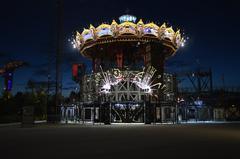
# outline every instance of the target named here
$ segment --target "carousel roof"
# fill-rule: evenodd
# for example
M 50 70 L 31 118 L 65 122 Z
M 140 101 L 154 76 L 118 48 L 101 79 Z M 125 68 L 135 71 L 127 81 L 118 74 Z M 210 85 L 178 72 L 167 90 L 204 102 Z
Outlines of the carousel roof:
M 72 42 L 74 48 L 78 48 L 81 52 L 90 47 L 99 43 L 109 43 L 117 41 L 149 41 L 153 40 L 155 41 L 162 42 L 166 41 L 171 44 L 175 51 L 181 46 L 183 46 L 185 41 L 180 32 L 180 30 L 174 31 L 172 27 L 169 27 L 164 23 L 160 26 L 152 22 L 144 24 L 143 20 L 141 18 L 137 23 L 135 16 L 126 15 L 126 17 L 122 16 L 120 17 L 120 21 L 119 25 L 114 19 L 111 24 L 104 23 L 96 27 L 92 25 L 87 29 L 84 28 L 82 32 L 80 33 L 77 31 L 75 36 Z

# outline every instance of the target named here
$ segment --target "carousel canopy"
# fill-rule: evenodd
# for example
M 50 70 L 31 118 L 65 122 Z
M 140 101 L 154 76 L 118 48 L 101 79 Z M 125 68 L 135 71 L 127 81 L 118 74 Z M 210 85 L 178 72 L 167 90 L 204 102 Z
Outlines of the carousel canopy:
M 86 49 L 90 47 L 99 43 L 109 43 L 117 41 L 150 41 L 152 40 L 160 42 L 166 42 L 171 44 L 175 51 L 180 47 L 184 45 L 185 39 L 181 36 L 180 30 L 174 31 L 172 27 L 168 26 L 164 23 L 160 26 L 152 22 L 144 24 L 143 20 L 141 18 L 136 24 L 136 17 L 129 15 L 124 15 L 119 17 L 120 23 L 118 24 L 114 19 L 111 24 L 106 24 L 104 23 L 100 25 L 95 27 L 92 25 L 87 29 L 84 28 L 81 33 L 77 31 L 75 36 L 72 42 L 74 48 L 79 49 L 82 53 Z

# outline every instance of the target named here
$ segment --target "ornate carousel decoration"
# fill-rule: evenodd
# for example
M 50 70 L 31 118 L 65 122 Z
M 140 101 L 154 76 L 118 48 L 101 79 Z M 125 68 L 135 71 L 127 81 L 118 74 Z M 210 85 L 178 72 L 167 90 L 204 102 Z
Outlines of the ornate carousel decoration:
M 87 56 L 87 49 L 95 45 L 100 44 L 123 41 L 131 41 L 148 42 L 152 42 L 152 41 L 161 43 L 173 49 L 173 55 L 177 50 L 177 49 L 184 45 L 186 40 L 182 37 L 180 30 L 175 31 L 171 26 L 167 26 L 165 22 L 161 25 L 158 25 L 153 22 L 144 24 L 143 20 L 141 18 L 136 24 L 136 17 L 129 15 L 124 15 L 119 18 L 120 23 L 119 24 L 114 20 L 109 24 L 104 23 L 96 27 L 92 25 L 87 29 L 84 28 L 81 33 L 77 31 L 75 36 L 72 42 L 73 47 L 79 49 L 83 56 Z

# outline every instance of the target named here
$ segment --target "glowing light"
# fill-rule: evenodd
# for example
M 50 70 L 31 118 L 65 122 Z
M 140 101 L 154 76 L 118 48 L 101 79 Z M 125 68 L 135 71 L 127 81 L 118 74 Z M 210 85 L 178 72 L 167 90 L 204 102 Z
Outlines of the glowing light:
M 138 87 L 144 92 L 148 94 L 152 94 L 153 90 L 158 89 L 162 86 L 162 83 L 154 83 L 154 80 L 156 79 L 152 79 L 156 71 L 157 70 L 153 67 L 151 66 L 149 67 L 142 70 L 144 71 L 133 74 L 132 72 L 131 76 L 130 76 L 128 71 L 121 71 L 118 69 L 114 69 L 110 71 L 103 72 L 101 68 L 101 73 L 96 76 L 95 78 L 97 83 L 100 83 L 100 92 L 106 94 L 111 92 L 111 86 L 114 86 L 118 84 L 119 82 L 124 81 L 130 78 L 130 81 L 135 84 Z M 157 76 L 157 78 L 160 78 L 162 76 Z
M 133 82 L 134 83 L 140 88 L 146 92 L 146 93 L 151 94 L 152 94 L 153 90 L 155 89 L 159 89 L 162 84 L 163 83 L 157 83 L 153 84 L 155 79 L 152 79 L 152 78 L 154 75 L 156 71 L 157 70 L 153 67 L 151 66 L 145 69 L 144 70 L 144 71 L 137 74 L 134 79 Z M 157 77 L 160 78 L 160 76 Z
M 175 35 L 173 34 L 175 34 L 171 27 L 169 28 L 167 28 L 163 33 L 163 38 L 167 38 L 171 40 L 172 41 Z
M 183 47 L 185 46 L 186 40 L 184 38 L 181 44 L 182 48 Z
M 128 21 L 133 22 L 135 23 L 137 18 L 135 16 L 131 15 L 123 15 L 119 17 L 119 21 L 122 22 L 120 23 Z
M 101 70 L 101 74 L 100 76 L 102 75 L 102 79 L 101 77 L 99 77 L 103 80 L 101 80 L 102 86 L 100 89 L 100 92 L 106 94 L 106 93 L 110 93 L 111 86 L 117 85 L 121 80 L 122 80 L 121 75 L 120 73 L 117 77 L 117 72 L 121 70 L 114 69 L 116 70 L 113 70 L 113 73 L 108 72 L 110 71 L 104 72 L 103 72 L 102 68 L 100 65 Z M 97 78 L 99 78 L 98 76 Z
M 144 31 L 145 36 L 146 35 L 150 35 L 148 34 L 153 35 L 157 37 L 158 35 L 158 31 L 152 28 L 145 28 Z
M 97 35 L 100 37 L 102 36 L 109 35 L 113 35 L 110 29 L 108 28 L 102 28 L 98 33 Z
M 88 33 L 84 35 L 83 38 L 84 41 L 91 40 L 93 39 L 93 35 L 90 33 Z
M 135 24 L 130 22 L 126 22 L 119 25 L 119 34 L 130 34 L 137 35 L 137 29 L 135 28 Z
M 113 36 L 113 33 L 111 29 L 111 25 L 106 24 L 102 24 L 96 28 L 96 34 L 99 38 L 100 37 L 104 36 L 109 35 Z
M 111 85 L 109 83 L 105 83 L 100 90 L 100 92 L 106 94 L 110 93 Z
M 81 42 L 80 41 L 80 40 L 73 39 L 72 41 L 70 40 L 68 41 L 71 41 L 71 44 L 74 49 L 80 49 Z

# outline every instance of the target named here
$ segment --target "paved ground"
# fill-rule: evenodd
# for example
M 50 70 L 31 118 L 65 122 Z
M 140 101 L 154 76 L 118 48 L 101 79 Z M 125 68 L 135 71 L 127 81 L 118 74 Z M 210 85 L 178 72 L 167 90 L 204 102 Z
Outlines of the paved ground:
M 0 129 L 0 151 L 2 159 L 11 158 L 11 159 L 20 158 L 43 158 L 64 158 L 68 159 L 72 158 L 83 159 L 90 159 L 94 158 L 98 159 L 143 158 L 145 159 L 152 158 L 223 158 L 228 159 L 233 158 L 240 159 L 240 124 L 197 124 L 193 125 L 189 124 L 183 125 L 107 125 L 109 126 L 101 125 L 89 126 L 75 125 L 39 125 L 33 128 L 5 127 Z

